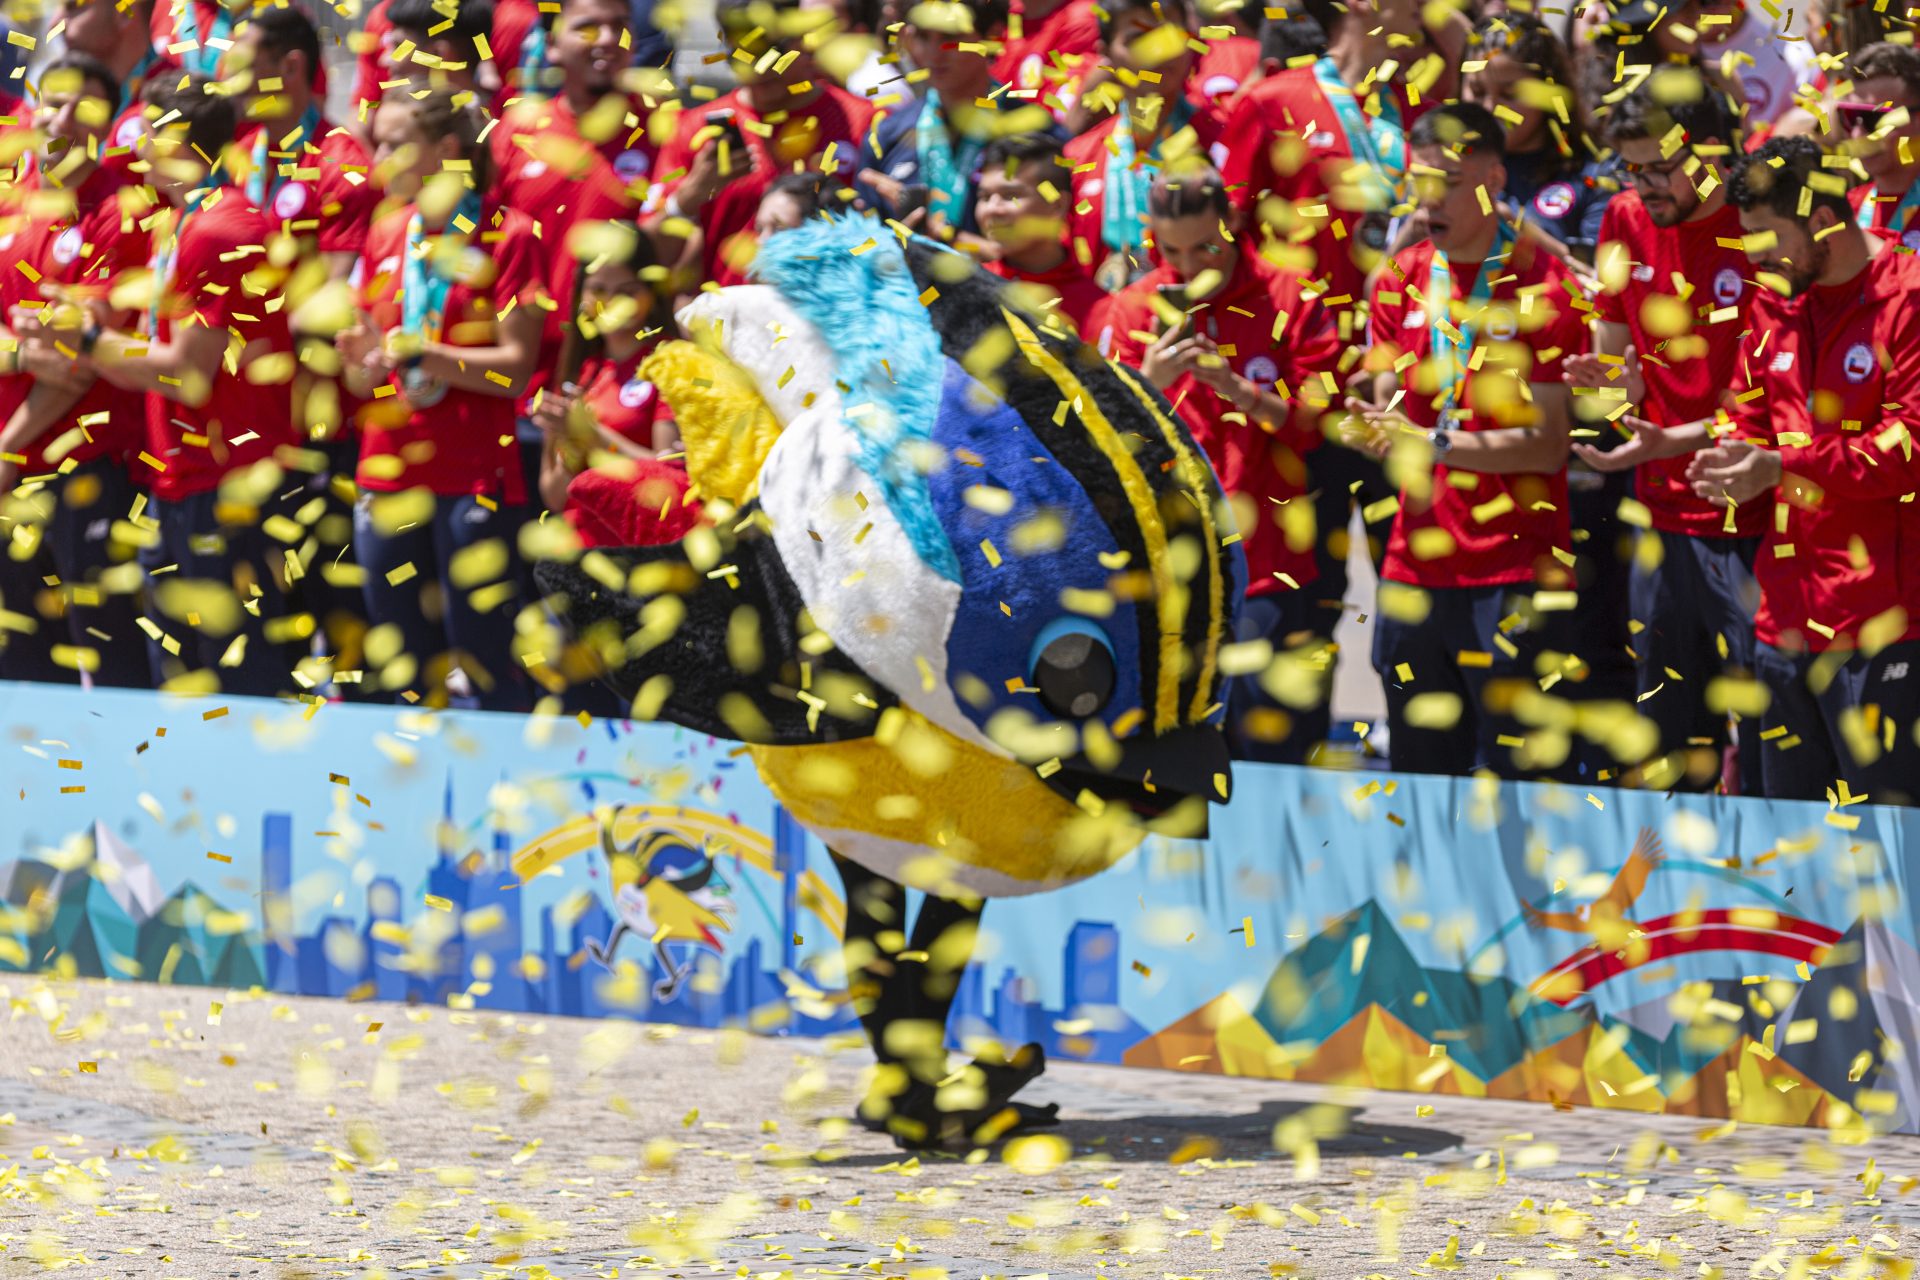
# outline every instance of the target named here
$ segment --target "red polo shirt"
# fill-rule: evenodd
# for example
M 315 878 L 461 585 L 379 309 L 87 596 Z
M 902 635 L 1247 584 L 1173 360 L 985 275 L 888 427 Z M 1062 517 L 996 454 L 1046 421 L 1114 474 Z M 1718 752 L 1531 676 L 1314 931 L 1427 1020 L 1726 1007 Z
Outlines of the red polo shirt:
M 734 91 L 706 105 L 685 108 L 671 140 L 661 150 L 657 164 L 660 180 L 657 195 L 664 200 L 676 191 L 695 155 L 693 140 L 710 112 L 732 109 L 755 165 L 752 170 L 730 182 L 700 210 L 698 221 L 704 237 L 704 276 L 723 286 L 744 283 L 754 250 L 752 230 L 761 198 L 776 176 L 803 168 L 816 168 L 850 183 L 858 168 L 863 144 L 876 114 L 873 105 L 833 85 L 821 85 L 821 94 L 806 106 L 771 113 L 764 119 L 753 112 L 742 89 Z
M 396 395 L 369 400 L 360 413 L 363 441 L 356 481 L 362 489 L 385 493 L 421 486 L 440 496 L 490 495 L 511 506 L 527 501 L 524 470 L 515 441 L 517 413 L 515 399 L 449 386 L 440 402 L 420 409 L 409 405 L 398 391 L 401 379 L 395 375 Z M 530 219 L 519 212 L 490 205 L 467 255 L 473 276 L 455 280 L 448 291 L 442 341 L 457 347 L 485 347 L 497 342 L 497 320 L 511 308 L 538 307 L 542 289 L 543 261 Z M 409 205 L 382 216 L 373 227 L 363 268 L 363 303 L 379 332 L 390 332 L 403 324 L 402 290 L 408 223 L 414 209 Z
M 1058 315 L 1081 337 L 1091 340 L 1097 336 L 1090 324 L 1097 308 L 1108 300 L 1109 295 L 1095 283 L 1070 251 L 1054 269 L 1043 272 L 1027 272 L 1002 259 L 983 264 L 986 270 L 999 278 L 1036 287 L 1033 294 L 1037 299 L 1036 309 L 1047 315 Z
M 273 192 L 263 210 L 282 233 L 293 235 L 303 246 L 310 243 L 320 252 L 362 254 L 380 193 L 371 179 L 371 159 L 363 144 L 350 131 L 322 120 L 318 137 L 299 142 L 297 153 L 279 149 L 284 137 L 268 137 L 268 186 Z M 243 133 L 237 145 L 250 156 L 263 126 L 256 125 Z
M 1030 21 L 1018 5 L 1010 17 L 1004 46 L 992 69 L 996 81 L 1010 86 L 1010 95 L 1052 106 L 1057 115 L 1064 115 L 1086 70 L 1098 59 L 1101 49 L 1099 18 L 1094 0 L 1068 0 L 1044 18 Z
M 1920 461 L 1909 433 L 1920 399 L 1920 257 L 1884 249 L 1859 276 L 1841 285 L 1816 286 L 1789 306 L 1764 306 L 1755 307 L 1754 333 L 1774 338 L 1764 363 L 1766 395 L 1743 404 L 1742 427 L 1772 431 L 1785 473 L 1813 482 L 1822 492 L 1812 501 L 1790 499 L 1786 491 L 1756 502 L 1770 518 L 1754 571 L 1763 595 L 1755 621 L 1758 639 L 1784 649 L 1813 651 L 1856 646 L 1873 620 L 1887 618 L 1870 638 L 1883 642 L 1920 637 L 1920 500 Z
M 1254 422 L 1190 373 L 1168 387 L 1167 396 L 1207 452 L 1225 491 L 1234 498 L 1249 566 L 1249 596 L 1294 589 L 1317 578 L 1316 537 L 1309 507 L 1289 521 L 1286 508 L 1307 492 L 1303 455 L 1320 437 L 1293 418 L 1271 426 Z M 1320 376 L 1336 370 L 1342 347 L 1327 314 L 1316 301 L 1302 296 L 1299 278 L 1244 252 L 1224 287 L 1193 313 L 1192 326 L 1213 340 L 1234 371 L 1262 388 L 1321 409 L 1335 400 Z M 1151 302 L 1160 285 L 1183 282 L 1164 264 L 1112 298 L 1104 317 L 1104 341 L 1113 360 L 1138 368 L 1163 327 Z M 1294 581 L 1291 588 L 1279 575 L 1284 573 Z
M 1364 288 L 1367 265 L 1355 259 L 1359 244 L 1356 232 L 1361 219 L 1356 200 L 1342 194 L 1352 188 L 1354 167 L 1365 163 L 1353 157 L 1334 108 L 1318 84 L 1312 66 L 1286 68 L 1252 86 L 1232 109 L 1220 139 L 1226 151 L 1222 171 L 1238 206 L 1251 211 L 1299 260 L 1287 262 L 1307 278 L 1328 281 L 1327 305 L 1343 309 L 1359 298 Z
M 1596 262 L 1604 286 L 1595 304 L 1600 319 L 1627 326 L 1640 357 L 1647 390 L 1643 417 L 1669 428 L 1733 409 L 1740 342 L 1755 297 L 1766 290 L 1747 279 L 1752 269 L 1740 244 L 1742 232 L 1737 211 L 1729 204 L 1711 217 L 1662 229 L 1651 221 L 1637 192 L 1627 190 L 1614 197 L 1603 216 Z M 1765 515 L 1758 508 L 1736 512 L 1736 529 L 1728 535 L 1723 511 L 1697 498 L 1686 479 L 1690 456 L 1648 462 L 1635 471 L 1636 492 L 1657 529 L 1696 536 L 1759 536 Z
M 567 248 L 568 237 L 576 226 L 597 221 L 632 220 L 641 208 L 653 170 L 656 149 L 647 132 L 649 109 L 637 99 L 630 100 L 625 119 L 603 140 L 582 138 L 579 121 L 564 99 L 527 98 L 514 106 L 496 129 L 492 144 L 498 173 L 496 189 L 500 203 L 528 216 L 544 246 L 547 292 L 559 305 L 544 318 L 542 369 L 558 356 L 565 317 L 562 313 L 573 296 L 578 260 Z
M 640 375 L 639 366 L 649 354 L 653 343 L 646 347 L 622 360 L 612 360 L 602 356 L 591 357 L 582 366 L 580 383 L 587 406 L 596 422 L 602 427 L 637 445 L 652 448 L 657 423 L 673 421 L 674 414 L 654 384 Z
M 158 314 L 158 341 L 169 342 L 186 319 L 228 333 L 231 362 L 222 360 L 207 401 L 196 407 L 150 393 L 146 398 L 145 455 L 130 468 L 136 482 L 148 484 L 157 498 L 174 501 L 216 488 L 225 475 L 256 463 L 300 438 L 292 422 L 291 391 L 284 370 L 269 374 L 259 363 L 260 356 L 289 356 L 292 348 L 286 317 L 278 296 L 279 270 L 269 262 L 266 245 L 274 227 L 238 187 L 219 188 L 180 224 Z M 250 375 L 276 378 L 258 384 Z
M 1248 36 L 1233 35 L 1207 42 L 1207 50 L 1195 64 L 1187 85 L 1188 100 L 1196 107 L 1209 112 L 1223 125 L 1229 117 L 1236 96 L 1257 70 L 1261 61 L 1259 39 Z
M 1429 493 L 1403 489 L 1382 572 L 1387 580 L 1429 588 L 1469 587 L 1565 580 L 1553 550 L 1570 548 L 1566 471 L 1496 475 L 1451 469 L 1441 462 L 1434 469 Z M 1465 364 L 1481 359 L 1479 370 L 1466 376 L 1459 398 L 1460 428 L 1471 431 L 1526 425 L 1527 407 L 1514 383 L 1559 383 L 1563 357 L 1585 350 L 1586 334 L 1581 314 L 1570 305 L 1573 278 L 1559 260 L 1521 240 L 1500 272 L 1481 315 L 1469 315 L 1464 306 L 1483 267 L 1458 263 L 1451 272 L 1453 324 L 1473 327 L 1473 350 L 1461 353 Z M 1372 297 L 1372 342 L 1376 362 L 1412 354 L 1416 360 L 1400 378 L 1406 392 L 1397 408 L 1420 428 L 1438 426 L 1446 377 L 1433 359 L 1432 324 L 1424 301 L 1434 249 L 1424 240 L 1403 252 L 1380 276 Z
M 42 303 L 42 284 L 65 284 L 73 294 L 105 296 L 124 273 L 143 271 L 151 256 L 150 236 L 139 226 L 148 211 L 147 200 L 115 171 L 99 166 L 77 190 L 65 191 L 46 184 L 36 165 L 29 168 L 9 194 L 18 198 L 20 207 L 7 215 L 0 239 L 0 258 L 20 265 L 0 275 L 0 313 L 10 313 L 15 307 Z M 43 474 L 67 459 L 79 464 L 102 456 L 123 459 L 142 446 L 146 425 L 146 406 L 141 398 L 98 379 L 66 416 L 26 448 L 22 475 Z M 29 375 L 0 377 L 0 420 L 5 420 L 25 401 L 34 381 Z M 57 446 L 59 457 L 49 460 L 48 450 Z M 133 197 L 123 209 L 122 192 Z M 20 268 L 32 269 L 37 281 Z

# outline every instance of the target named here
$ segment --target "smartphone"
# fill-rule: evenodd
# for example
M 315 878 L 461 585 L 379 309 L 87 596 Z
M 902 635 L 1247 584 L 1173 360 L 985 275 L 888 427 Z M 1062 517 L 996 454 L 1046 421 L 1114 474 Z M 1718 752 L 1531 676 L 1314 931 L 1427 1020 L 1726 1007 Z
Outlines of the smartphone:
M 904 187 L 900 200 L 895 207 L 895 217 L 903 220 L 919 209 L 927 207 L 930 202 L 931 194 L 930 186 L 923 184 L 912 184 Z
M 1168 331 L 1184 328 L 1191 324 L 1193 318 L 1187 313 L 1191 303 L 1186 286 L 1182 284 L 1161 284 L 1156 291 L 1159 297 L 1182 315 L 1170 326 Z

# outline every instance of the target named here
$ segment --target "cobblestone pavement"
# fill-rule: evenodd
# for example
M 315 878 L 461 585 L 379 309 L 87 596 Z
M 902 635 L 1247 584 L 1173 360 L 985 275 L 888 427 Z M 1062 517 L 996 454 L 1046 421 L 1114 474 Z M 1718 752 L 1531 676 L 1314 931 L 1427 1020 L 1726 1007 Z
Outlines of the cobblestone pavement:
M 863 1047 L 606 1023 L 113 983 L 54 984 L 12 974 L 0 1076 L 0 1273 L 130 1277 L 509 1276 L 1035 1276 L 1487 1276 L 1906 1276 L 1914 1252 L 1920 1139 L 1840 1143 L 1821 1133 L 1527 1105 L 1056 1064 L 1025 1096 L 1062 1104 L 1061 1142 L 1029 1141 L 964 1158 L 909 1158 L 849 1123 Z

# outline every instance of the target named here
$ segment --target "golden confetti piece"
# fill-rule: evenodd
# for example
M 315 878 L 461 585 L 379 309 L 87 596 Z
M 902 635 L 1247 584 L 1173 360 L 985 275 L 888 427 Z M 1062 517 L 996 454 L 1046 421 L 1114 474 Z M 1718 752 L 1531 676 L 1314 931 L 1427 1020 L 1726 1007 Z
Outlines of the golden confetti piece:
M 1070 1159 L 1072 1153 L 1071 1144 L 1065 1139 L 1051 1134 L 1033 1134 L 1014 1138 L 1006 1144 L 1002 1154 L 1003 1162 L 1023 1175 L 1030 1177 L 1042 1176 L 1053 1171 Z
M 427 894 L 424 899 L 427 906 L 436 910 L 451 912 L 453 906 L 452 902 L 446 898 L 435 895 Z
M 224 707 L 215 708 L 203 713 L 203 721 L 209 721 L 224 717 L 228 714 L 228 707 Z
M 1251 916 L 1244 916 L 1242 924 L 1245 946 L 1250 949 L 1256 945 L 1255 927 Z
M 218 853 L 212 851 L 208 851 L 207 858 L 225 864 L 231 864 L 232 860 L 231 856 Z
M 97 1074 L 97 1063 L 92 1061 L 82 1061 L 78 1063 L 78 1070 L 84 1074 Z

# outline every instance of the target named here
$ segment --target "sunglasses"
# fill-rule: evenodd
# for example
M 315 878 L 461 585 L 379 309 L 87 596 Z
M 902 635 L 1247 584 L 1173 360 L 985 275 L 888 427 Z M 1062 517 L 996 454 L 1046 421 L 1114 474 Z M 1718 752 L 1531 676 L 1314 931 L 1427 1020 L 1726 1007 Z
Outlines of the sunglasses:
M 1861 131 L 1870 133 L 1876 130 L 1891 108 L 1884 104 L 1861 102 L 1843 102 L 1835 104 L 1834 110 L 1841 129 L 1846 132 Z

